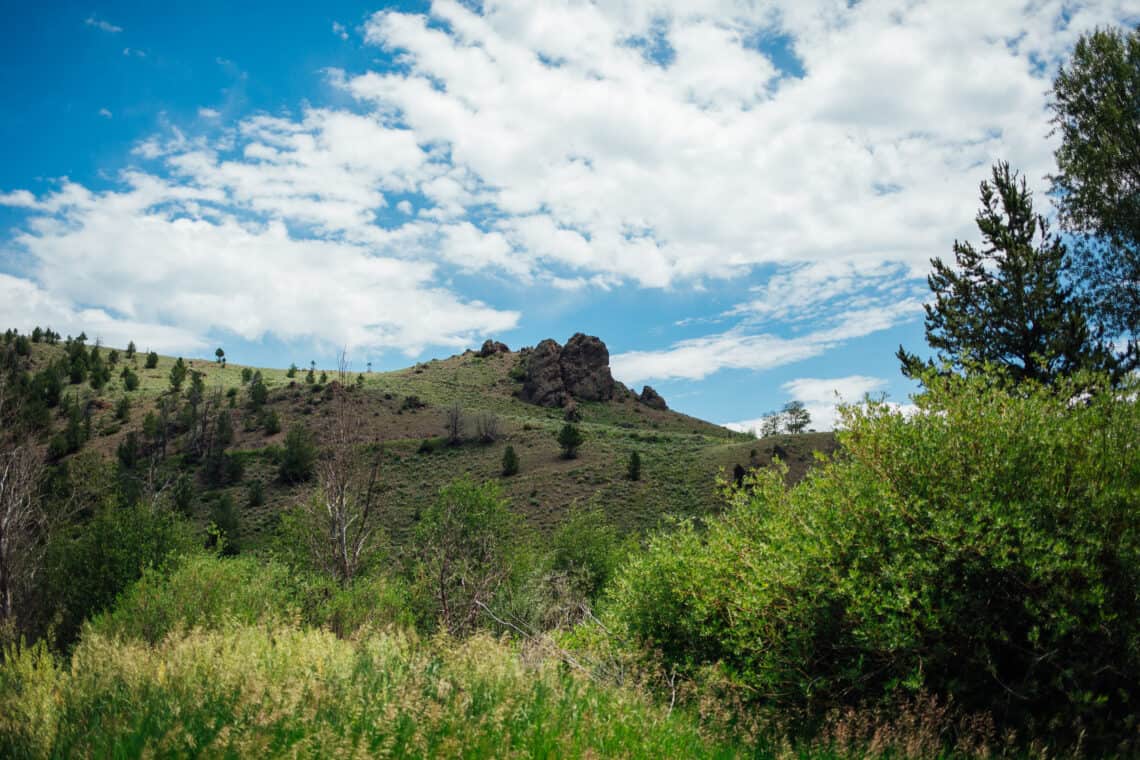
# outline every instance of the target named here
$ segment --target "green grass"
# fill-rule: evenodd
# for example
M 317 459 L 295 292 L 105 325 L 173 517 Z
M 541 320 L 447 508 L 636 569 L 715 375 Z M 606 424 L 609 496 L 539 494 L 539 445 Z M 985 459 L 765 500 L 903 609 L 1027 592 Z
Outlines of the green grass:
M 282 627 L 236 627 L 224 632 L 200 630 L 168 637 L 156 646 L 89 633 L 74 652 L 69 667 L 60 667 L 41 647 L 10 652 L 0 671 L 0 754 L 11 758 L 178 756 L 219 757 L 566 757 L 690 758 L 739 757 L 742 749 L 707 738 L 687 714 L 654 705 L 637 692 L 593 682 L 550 656 L 522 658 L 511 646 L 482 635 L 461 642 L 439 639 L 424 641 L 400 631 L 367 635 L 348 642 L 324 630 Z

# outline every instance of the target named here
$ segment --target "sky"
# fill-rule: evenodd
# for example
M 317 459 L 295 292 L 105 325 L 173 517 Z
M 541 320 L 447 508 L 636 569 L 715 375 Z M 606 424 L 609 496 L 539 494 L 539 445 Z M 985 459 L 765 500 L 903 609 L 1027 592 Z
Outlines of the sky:
M 833 425 L 835 401 L 873 395 L 904 405 L 915 387 L 899 374 L 896 347 L 924 350 L 922 308 L 931 257 L 951 258 L 954 240 L 977 240 L 978 186 L 999 159 L 1026 175 L 1042 213 L 1050 213 L 1045 178 L 1053 165 L 1047 105 L 1051 79 L 1079 35 L 1096 27 L 1140 22 L 1140 0 L 941 1 L 659 0 L 359 3 L 355 2 L 54 2 L 6 3 L 0 45 L 0 325 L 28 330 L 35 325 L 172 354 L 211 358 L 219 345 L 233 362 L 263 366 L 333 365 L 343 347 L 356 368 L 391 369 L 477 347 L 490 337 L 516 348 L 585 331 L 606 341 L 615 377 L 636 390 L 650 383 L 679 411 L 746 430 L 791 399 L 805 402 L 819 430 Z

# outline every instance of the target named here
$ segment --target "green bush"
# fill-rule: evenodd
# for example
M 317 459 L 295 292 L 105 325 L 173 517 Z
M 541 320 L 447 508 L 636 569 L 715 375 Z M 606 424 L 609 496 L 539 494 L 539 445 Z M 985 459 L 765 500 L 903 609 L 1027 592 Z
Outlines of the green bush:
M 557 441 L 562 450 L 562 459 L 574 459 L 577 455 L 577 450 L 584 440 L 581 432 L 577 426 L 570 423 L 566 423 L 557 435 Z
M 95 617 L 84 629 L 84 636 L 97 635 L 121 639 L 133 639 L 156 645 L 170 633 L 198 628 L 223 630 L 242 625 L 281 624 L 296 619 L 301 607 L 301 593 L 285 565 L 246 557 L 220 558 L 214 555 L 195 553 L 180 559 L 176 566 L 166 572 L 150 568 L 118 599 L 113 610 Z
M 108 504 L 100 509 L 91 521 L 57 534 L 47 546 L 46 606 L 56 611 L 56 634 L 61 644 L 70 644 L 85 618 L 109 608 L 119 594 L 142 575 L 147 568 L 163 568 L 175 557 L 194 545 L 188 530 L 170 511 L 145 504 L 123 507 Z
M 156 368 L 158 363 L 159 357 L 157 353 L 153 351 L 148 352 L 145 364 L 145 369 L 152 369 Z
M 653 540 L 648 551 L 625 566 L 613 589 L 611 613 L 633 638 L 657 649 L 678 668 L 721 667 L 747 701 L 821 713 L 831 708 L 925 691 L 951 699 L 962 710 L 991 713 L 1000 728 L 1068 741 L 1082 731 L 1101 750 L 1135 737 L 1140 691 L 1140 459 L 1137 385 L 1113 392 L 1101 385 L 1088 392 L 1064 383 L 1053 391 L 1022 385 L 1012 392 L 994 388 L 984 376 L 964 381 L 930 375 L 913 419 L 876 402 L 846 411 L 842 457 L 821 467 L 788 492 L 780 470 L 768 471 L 734 492 L 730 511 L 701 530 L 690 524 Z
M 501 469 L 503 477 L 509 477 L 515 475 L 519 472 L 519 460 L 513 446 L 508 445 L 505 450 L 502 458 Z

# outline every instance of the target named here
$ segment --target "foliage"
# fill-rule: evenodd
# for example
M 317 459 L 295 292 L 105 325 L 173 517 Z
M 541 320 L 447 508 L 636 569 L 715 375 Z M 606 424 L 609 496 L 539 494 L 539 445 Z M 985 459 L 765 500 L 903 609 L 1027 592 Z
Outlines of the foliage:
M 201 756 L 206 757 L 555 757 L 696 758 L 733 756 L 737 752 L 702 736 L 693 718 L 652 704 L 635 691 L 603 685 L 569 672 L 552 656 L 520 656 L 508 646 L 482 635 L 460 642 L 438 639 L 425 642 L 398 630 L 344 641 L 328 630 L 283 625 L 232 625 L 226 630 L 182 630 L 152 644 L 91 631 L 76 648 L 69 667 L 60 666 L 42 647 L 11 648 L 0 667 L 0 756 L 19 757 Z
M 553 570 L 564 573 L 592 600 L 609 580 L 625 553 L 624 548 L 616 530 L 600 509 L 579 507 L 572 511 L 554 533 L 551 540 Z
M 54 536 L 48 546 L 48 554 L 45 602 L 55 613 L 55 630 L 59 641 L 65 644 L 71 642 L 84 619 L 109 608 L 119 593 L 140 577 L 147 567 L 163 568 L 175 556 L 193 546 L 188 531 L 170 512 L 141 503 L 130 506 L 103 505 L 88 523 L 77 525 Z
M 170 386 L 172 390 L 176 392 L 180 391 L 187 375 L 187 366 L 180 356 L 171 367 L 169 375 Z
M 291 427 L 284 440 L 284 448 L 280 460 L 278 473 L 281 480 L 286 483 L 293 484 L 309 481 L 313 477 L 316 454 L 316 448 L 308 429 L 299 424 Z
M 262 415 L 262 423 L 266 436 L 274 435 L 280 432 L 281 428 L 281 424 L 279 416 L 275 410 L 269 410 Z
M 156 368 L 158 363 L 159 357 L 156 351 L 149 351 L 145 363 L 145 369 L 152 369 Z
M 631 481 L 639 481 L 641 477 L 641 461 L 640 454 L 636 451 L 630 452 L 627 468 L 627 478 Z
M 611 612 L 616 625 L 663 654 L 671 666 L 698 673 L 720 668 L 740 698 L 820 715 L 830 709 L 926 691 L 950 699 L 963 710 L 992 714 L 1000 730 L 1072 741 L 1084 730 L 1102 752 L 1120 741 L 1133 741 L 1140 687 L 1140 504 L 1140 449 L 1134 443 L 1140 420 L 1135 383 L 1120 392 L 1087 377 L 1061 382 L 1053 389 L 1027 383 L 1015 393 L 993 388 L 985 377 L 927 376 L 912 419 L 878 402 L 845 411 L 844 457 L 826 464 L 788 492 L 778 469 L 764 473 L 731 494 L 731 509 L 701 532 L 692 523 L 653 539 L 649 551 L 629 562 L 614 585 Z
M 561 429 L 557 436 L 557 441 L 562 450 L 562 458 L 567 459 L 574 459 L 577 455 L 577 450 L 583 442 L 584 438 L 579 428 L 575 425 L 571 423 L 566 423 Z
M 228 493 L 224 493 L 213 502 L 210 513 L 210 521 L 216 532 L 213 536 L 214 545 L 218 547 L 221 554 L 228 556 L 237 555 L 240 551 L 240 517 L 232 497 Z
M 181 557 L 166 570 L 147 568 L 136 582 L 120 596 L 113 609 L 94 617 L 84 628 L 84 636 L 98 635 L 118 639 L 135 639 L 155 645 L 171 634 L 195 628 L 225 630 L 244 625 L 269 625 L 286 623 L 296 618 L 301 605 L 299 590 L 287 568 L 278 563 L 247 557 L 219 558 L 214 555 L 197 552 Z
M 501 474 L 505 477 L 510 477 L 519 473 L 519 460 L 513 446 L 508 445 L 504 451 L 501 463 Z
M 416 544 L 420 561 L 419 586 L 430 599 L 431 616 L 453 635 L 472 631 L 500 587 L 511 576 L 511 551 L 515 542 L 516 518 L 510 511 L 495 481 L 479 484 L 464 478 L 444 487 L 435 502 L 424 514 L 416 534 Z
M 810 414 L 807 410 L 803 402 L 798 400 L 794 400 L 786 403 L 781 411 L 785 426 L 787 432 L 791 434 L 800 434 L 806 431 L 811 422 Z
M 1069 62 L 1061 66 L 1053 83 L 1052 122 L 1062 141 L 1055 154 L 1058 171 L 1052 178 L 1052 193 L 1064 228 L 1090 236 L 1080 248 L 1080 267 L 1095 303 L 1097 316 L 1112 330 L 1140 335 L 1140 132 L 1137 128 L 1140 118 L 1140 29 L 1127 30 L 1098 29 L 1078 39 Z
M 954 242 L 955 267 L 933 258 L 928 283 L 935 296 L 934 303 L 924 304 L 926 339 L 941 361 L 968 372 L 985 362 L 1003 368 L 1014 382 L 1032 380 L 1048 384 L 1082 369 L 1103 369 L 1113 367 L 1112 355 L 1090 332 L 1082 307 L 1064 281 L 1069 259 L 1061 240 L 1052 234 L 1044 217 L 1034 213 L 1031 194 L 1023 177 L 1019 179 L 1005 162 L 992 168 L 992 181 L 981 182 L 981 209 L 975 219 L 984 243 L 980 250 L 968 242 Z M 897 355 L 906 375 L 917 378 L 928 365 L 900 347 Z
M 120 375 L 123 381 L 124 389 L 127 391 L 136 391 L 139 387 L 140 381 L 138 375 L 128 366 L 125 365 Z

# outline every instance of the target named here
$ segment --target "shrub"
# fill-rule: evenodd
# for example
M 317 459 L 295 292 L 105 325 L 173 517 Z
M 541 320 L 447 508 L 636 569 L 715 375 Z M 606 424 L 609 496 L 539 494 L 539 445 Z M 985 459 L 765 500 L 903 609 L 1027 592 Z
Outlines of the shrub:
M 240 518 L 236 507 L 231 496 L 227 493 L 223 493 L 214 503 L 210 511 L 211 533 L 211 545 L 219 548 L 221 554 L 228 556 L 233 556 L 239 553 Z
M 140 383 L 138 375 L 129 367 L 124 367 L 121 376 L 126 391 L 134 391 L 138 389 Z
M 508 445 L 505 449 L 501 464 L 502 468 L 502 476 L 507 477 L 515 475 L 519 472 L 519 460 L 513 446 Z
M 251 380 L 253 376 L 253 370 L 248 367 L 243 367 L 241 371 L 241 384 L 248 384 Z
M 187 366 L 180 356 L 172 366 L 169 375 L 169 381 L 171 389 L 176 392 L 180 390 L 184 382 L 187 375 Z
M 659 649 L 672 664 L 721 665 L 750 701 L 819 711 L 926 691 L 952 700 L 962 710 L 991 713 L 1001 728 L 1071 740 L 1082 730 L 1103 749 L 1128 738 L 1122 726 L 1134 724 L 1140 688 L 1140 483 L 1140 448 L 1135 444 L 1140 415 L 1135 384 L 1117 393 L 1100 384 L 1087 394 L 1065 381 L 1051 391 L 1030 385 L 1002 391 L 982 376 L 965 381 L 928 375 L 912 419 L 878 402 L 846 410 L 842 460 L 829 462 L 788 492 L 779 468 L 756 476 L 750 489 L 733 491 L 731 510 L 702 532 L 690 524 L 653 540 L 648 552 L 626 565 L 615 586 L 613 611 L 634 637 Z
M 247 503 L 249 507 L 257 507 L 263 505 L 265 500 L 263 482 L 259 479 L 250 480 L 247 491 Z
M 159 360 L 159 357 L 157 353 L 153 351 L 148 352 L 145 364 L 145 369 L 152 369 L 156 368 Z
M 294 484 L 307 481 L 313 476 L 316 452 L 311 436 L 307 429 L 301 425 L 294 425 L 286 435 L 279 465 L 279 477 L 284 483 Z
M 280 432 L 281 428 L 280 418 L 275 410 L 269 410 L 263 414 L 262 423 L 266 435 L 274 435 Z
M 129 422 L 131 405 L 129 397 L 123 395 L 116 404 L 115 418 L 122 422 Z
M 627 468 L 627 478 L 631 481 L 639 481 L 641 476 L 641 461 L 639 453 L 637 451 L 633 451 L 630 455 Z
M 95 617 L 85 628 L 84 636 L 95 635 L 118 639 L 133 639 L 155 645 L 172 632 L 194 628 L 225 630 L 244 625 L 270 625 L 288 622 L 296 617 L 300 607 L 300 593 L 287 568 L 282 564 L 244 557 L 224 558 L 198 552 L 180 559 L 172 569 L 166 572 L 150 568 L 120 597 L 112 610 Z
M 566 423 L 557 435 L 557 441 L 562 450 L 562 459 L 574 459 L 577 455 L 577 450 L 583 442 L 583 437 L 578 427 L 571 423 Z

